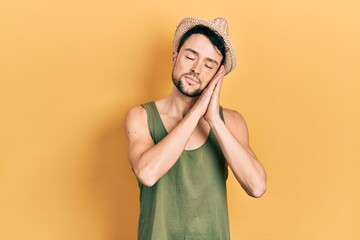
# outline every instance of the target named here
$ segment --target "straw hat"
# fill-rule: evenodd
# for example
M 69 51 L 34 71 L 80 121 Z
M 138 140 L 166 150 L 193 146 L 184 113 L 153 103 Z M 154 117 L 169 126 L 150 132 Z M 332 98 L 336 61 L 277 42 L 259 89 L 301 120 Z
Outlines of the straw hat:
M 225 43 L 225 74 L 227 74 L 235 68 L 236 64 L 236 55 L 235 50 L 232 45 L 230 41 L 229 36 L 227 20 L 224 18 L 217 18 L 213 20 L 209 21 L 204 20 L 197 18 L 190 17 L 182 19 L 175 32 L 174 41 L 174 50 L 177 51 L 181 37 L 189 30 L 194 27 L 198 25 L 203 25 L 209 28 L 214 31 L 218 34 L 224 39 Z

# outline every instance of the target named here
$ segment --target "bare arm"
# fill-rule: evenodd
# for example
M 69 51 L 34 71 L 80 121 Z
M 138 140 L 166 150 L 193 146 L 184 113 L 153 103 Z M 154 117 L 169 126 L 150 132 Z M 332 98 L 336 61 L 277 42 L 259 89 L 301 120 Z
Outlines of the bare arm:
M 249 145 L 247 126 L 243 118 L 238 112 L 224 109 L 224 114 L 226 125 L 224 123 L 221 119 L 210 123 L 224 154 L 226 160 L 237 180 L 246 192 L 249 195 L 253 197 L 260 197 L 266 192 L 266 173 L 263 167 L 252 150 Z
M 223 76 L 222 76 L 215 88 L 211 97 L 207 111 L 204 117 L 213 130 L 223 152 L 227 162 L 238 181 L 247 194 L 253 197 L 260 197 L 266 192 L 266 174 L 265 170 L 250 147 L 248 137 L 248 132 L 246 124 L 244 120 L 238 112 L 225 109 L 224 114 L 226 125 L 221 119 L 219 115 L 219 102 L 221 86 L 222 86 Z
M 147 118 L 145 109 L 141 107 L 130 109 L 126 117 L 125 124 L 126 131 L 129 143 L 128 148 L 128 156 L 134 172 L 140 182 L 147 186 L 153 186 L 176 162 L 186 145 L 200 118 L 201 117 L 193 112 L 189 112 L 181 122 L 163 139 L 159 143 L 155 144 L 150 135 L 147 125 Z

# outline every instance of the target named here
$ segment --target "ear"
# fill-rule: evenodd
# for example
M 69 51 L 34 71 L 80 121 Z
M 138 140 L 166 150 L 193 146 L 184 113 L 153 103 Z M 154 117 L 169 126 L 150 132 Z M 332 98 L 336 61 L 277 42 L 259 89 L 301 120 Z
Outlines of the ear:
M 171 62 L 172 60 L 172 65 L 176 65 L 175 64 L 178 54 L 178 52 L 174 51 L 172 55 Z

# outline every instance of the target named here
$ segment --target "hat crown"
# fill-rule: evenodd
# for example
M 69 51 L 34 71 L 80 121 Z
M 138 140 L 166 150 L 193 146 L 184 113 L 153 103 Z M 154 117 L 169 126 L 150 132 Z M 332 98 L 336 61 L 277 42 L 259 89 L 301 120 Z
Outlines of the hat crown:
M 219 17 L 217 18 L 212 21 L 211 21 L 213 25 L 214 25 L 216 29 L 218 29 L 227 35 L 229 35 L 228 26 L 227 20 L 225 18 Z

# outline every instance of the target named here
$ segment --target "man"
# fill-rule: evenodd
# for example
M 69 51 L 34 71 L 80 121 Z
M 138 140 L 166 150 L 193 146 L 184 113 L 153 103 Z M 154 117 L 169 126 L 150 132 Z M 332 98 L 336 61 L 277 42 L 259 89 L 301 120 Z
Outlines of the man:
M 174 86 L 170 95 L 162 99 L 130 109 L 126 116 L 125 127 L 129 143 L 128 154 L 130 163 L 139 183 L 140 191 L 140 212 L 138 234 L 139 239 L 153 239 L 157 240 L 168 239 L 221 240 L 230 238 L 226 192 L 226 184 L 228 165 L 244 190 L 252 197 L 260 197 L 266 190 L 266 172 L 249 146 L 247 126 L 239 112 L 220 107 L 219 98 L 223 79 L 236 65 L 235 52 L 229 39 L 226 19 L 218 18 L 212 21 L 207 21 L 196 18 L 186 18 L 181 21 L 176 30 L 174 40 L 174 51 L 172 57 L 173 68 L 172 75 Z

